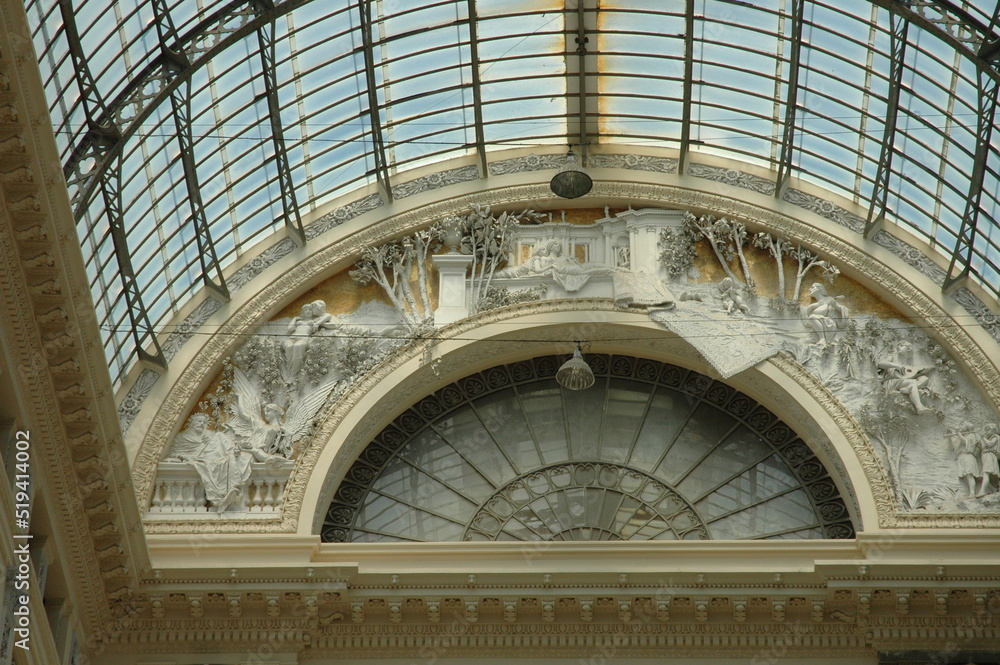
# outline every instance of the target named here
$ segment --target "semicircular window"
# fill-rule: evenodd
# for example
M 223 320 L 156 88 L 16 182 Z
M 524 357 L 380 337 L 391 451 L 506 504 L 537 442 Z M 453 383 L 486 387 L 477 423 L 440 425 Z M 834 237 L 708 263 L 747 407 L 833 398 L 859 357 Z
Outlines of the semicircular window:
M 491 368 L 458 381 L 419 401 L 393 421 L 367 446 L 343 479 L 326 514 L 321 538 L 326 542 L 539 540 L 566 541 L 852 538 L 855 530 L 844 502 L 823 464 L 788 426 L 745 394 L 698 373 L 660 362 L 621 356 L 592 355 L 587 358 L 598 380 L 591 389 L 575 392 L 562 389 L 553 378 L 562 360 L 551 356 Z

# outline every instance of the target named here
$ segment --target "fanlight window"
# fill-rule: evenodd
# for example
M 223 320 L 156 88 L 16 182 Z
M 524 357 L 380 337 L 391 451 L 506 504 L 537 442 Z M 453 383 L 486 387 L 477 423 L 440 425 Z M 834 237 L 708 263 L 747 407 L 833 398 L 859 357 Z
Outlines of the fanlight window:
M 592 355 L 587 358 L 598 380 L 592 388 L 574 393 L 561 388 L 553 378 L 562 359 L 546 357 L 495 367 L 462 379 L 425 398 L 399 416 L 366 447 L 336 490 L 322 529 L 323 541 L 571 541 L 853 538 L 855 529 L 835 483 L 809 447 L 783 422 L 746 395 L 698 373 L 667 364 L 633 357 Z

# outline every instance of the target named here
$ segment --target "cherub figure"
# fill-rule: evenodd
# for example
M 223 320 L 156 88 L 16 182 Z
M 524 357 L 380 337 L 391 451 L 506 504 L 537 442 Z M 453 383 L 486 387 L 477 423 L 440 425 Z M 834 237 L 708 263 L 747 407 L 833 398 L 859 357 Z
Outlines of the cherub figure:
M 741 287 L 730 277 L 725 277 L 720 283 L 718 287 L 720 297 L 727 313 L 731 314 L 737 311 L 747 315 L 750 311 L 743 297 Z
M 258 452 L 266 458 L 289 459 L 294 452 L 293 445 L 307 434 L 312 424 L 312 420 L 336 384 L 336 379 L 328 381 L 294 402 L 285 410 L 273 403 L 262 405 L 259 396 L 259 392 L 239 368 L 234 368 L 233 390 L 236 395 L 235 413 L 225 425 L 232 430 L 234 438 L 245 449 Z

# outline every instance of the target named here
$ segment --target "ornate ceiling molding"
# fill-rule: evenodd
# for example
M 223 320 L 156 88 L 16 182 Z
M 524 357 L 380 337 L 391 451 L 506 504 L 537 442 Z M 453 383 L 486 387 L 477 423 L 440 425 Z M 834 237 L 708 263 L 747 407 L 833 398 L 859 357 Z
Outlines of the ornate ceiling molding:
M 335 239 L 306 258 L 285 259 L 276 265 L 287 269 L 236 308 L 226 321 L 219 321 L 218 332 L 191 352 L 184 370 L 155 405 L 145 405 L 149 420 L 132 469 L 140 504 L 147 504 L 157 462 L 198 396 L 214 375 L 223 357 L 232 350 L 240 338 L 262 322 L 266 316 L 322 278 L 344 269 L 363 248 L 416 229 L 476 204 L 498 207 L 552 200 L 546 183 L 532 183 L 454 195 L 380 220 L 375 212 L 359 219 L 369 224 Z M 955 323 L 946 307 L 910 282 L 909 268 L 900 261 L 893 268 L 841 237 L 849 233 L 845 228 L 833 234 L 813 224 L 765 206 L 762 197 L 747 192 L 748 200 L 738 200 L 724 194 L 642 182 L 599 181 L 586 201 L 598 204 L 609 202 L 703 210 L 744 220 L 749 226 L 777 233 L 837 262 L 845 272 L 886 297 L 905 314 L 927 324 L 930 333 L 956 356 L 993 405 L 1000 404 L 1000 370 L 969 331 Z M 298 528 L 299 515 L 292 516 L 292 503 L 309 473 L 312 452 L 304 455 L 289 482 L 288 510 L 280 522 L 261 523 L 253 526 L 216 524 L 218 530 L 288 531 Z M 903 525 L 919 521 L 922 526 L 954 524 L 985 526 L 997 522 L 993 518 L 928 515 L 917 520 L 902 518 L 891 509 L 891 503 L 883 495 L 879 502 L 880 517 L 881 526 Z M 332 412 L 316 435 L 317 442 L 329 437 Z M 378 370 L 350 392 L 354 394 L 382 374 Z M 177 523 L 162 527 L 174 531 L 185 531 L 189 526 Z M 340 413 L 352 400 L 349 394 L 334 410 Z M 421 353 L 423 348 L 413 347 L 403 358 Z M 877 482 L 876 466 L 866 465 L 873 472 L 869 482 Z M 479 319 L 469 319 L 469 325 L 480 325 Z M 450 193 L 447 187 L 440 190 L 442 196 Z M 872 491 L 878 495 L 882 491 L 875 485 Z M 586 305 L 578 300 L 574 307 Z
M 585 574 L 537 572 L 560 564 L 560 553 L 554 553 L 531 573 L 467 574 L 459 569 L 445 575 L 401 569 L 395 574 L 349 572 L 348 579 L 283 580 L 279 589 L 253 580 L 201 580 L 196 589 L 186 580 L 162 580 L 145 584 L 128 630 L 115 634 L 106 644 L 106 654 L 165 654 L 189 652 L 194 641 L 203 653 L 261 653 L 261 649 L 297 654 L 300 660 L 336 659 L 478 657 L 508 653 L 519 657 L 656 656 L 665 648 L 688 657 L 754 657 L 780 648 L 782 656 L 815 656 L 819 649 L 837 649 L 839 655 L 865 656 L 895 648 L 938 650 L 957 643 L 962 650 L 991 648 L 998 637 L 1000 598 L 991 580 L 929 574 L 926 564 L 885 576 L 874 561 L 871 566 L 848 563 L 854 549 L 827 546 L 826 558 L 842 562 L 818 565 L 811 572 L 789 572 L 779 564 L 770 572 L 743 573 L 735 584 L 731 572 L 719 575 L 709 562 L 707 573 L 677 572 L 672 574 L 597 572 Z M 809 550 L 806 557 L 823 557 L 819 550 Z M 772 554 L 790 549 L 763 547 Z
M 73 595 L 80 607 L 78 614 L 91 640 L 96 642 L 125 612 L 124 605 L 148 564 L 124 448 L 112 402 L 104 350 L 94 340 L 100 339 L 75 229 L 52 136 L 46 124 L 48 116 L 22 6 L 0 8 L 4 36 L 0 58 L 0 105 L 4 108 L 0 129 L 0 208 L 5 215 L 0 227 L 0 325 L 16 364 L 8 368 L 22 407 L 20 427 L 29 431 L 32 484 L 42 489 L 53 521 L 50 538 L 57 544 Z

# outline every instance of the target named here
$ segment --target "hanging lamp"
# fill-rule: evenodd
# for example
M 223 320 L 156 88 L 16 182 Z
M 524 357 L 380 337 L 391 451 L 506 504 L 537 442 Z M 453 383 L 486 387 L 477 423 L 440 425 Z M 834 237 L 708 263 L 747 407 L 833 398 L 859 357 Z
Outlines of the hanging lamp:
M 576 156 L 571 149 L 567 155 L 566 162 L 550 180 L 550 190 L 559 197 L 571 199 L 578 198 L 590 192 L 594 184 L 591 178 L 577 162 Z
M 573 353 L 573 357 L 567 361 L 560 367 L 555 376 L 557 383 L 568 390 L 583 390 L 592 386 L 595 382 L 595 377 L 591 368 L 587 362 L 583 359 L 580 346 L 579 344 Z

